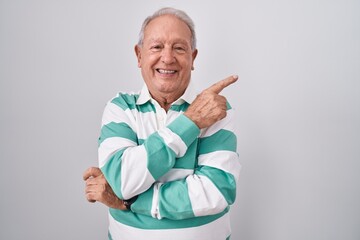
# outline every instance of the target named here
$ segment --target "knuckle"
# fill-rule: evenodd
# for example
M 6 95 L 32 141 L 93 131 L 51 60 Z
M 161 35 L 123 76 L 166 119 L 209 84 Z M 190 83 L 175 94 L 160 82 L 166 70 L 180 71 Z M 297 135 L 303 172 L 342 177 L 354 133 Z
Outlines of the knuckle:
M 95 200 L 93 196 L 93 194 L 89 193 L 87 195 L 86 193 L 86 198 L 88 201 L 92 201 Z

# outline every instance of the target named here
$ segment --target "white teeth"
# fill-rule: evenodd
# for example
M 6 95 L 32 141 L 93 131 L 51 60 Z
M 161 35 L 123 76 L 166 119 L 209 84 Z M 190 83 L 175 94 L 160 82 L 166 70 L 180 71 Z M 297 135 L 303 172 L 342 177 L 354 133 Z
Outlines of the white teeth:
M 177 71 L 171 70 L 158 69 L 158 72 L 162 74 L 172 74 L 176 72 Z

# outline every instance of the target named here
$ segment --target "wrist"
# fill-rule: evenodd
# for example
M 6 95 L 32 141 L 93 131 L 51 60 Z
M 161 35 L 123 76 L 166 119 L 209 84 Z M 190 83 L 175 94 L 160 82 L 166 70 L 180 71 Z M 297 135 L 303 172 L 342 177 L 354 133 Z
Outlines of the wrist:
M 112 204 L 108 207 L 121 210 L 127 210 L 127 209 L 124 204 L 123 200 L 118 198 L 115 198 L 112 202 Z
M 184 116 L 185 116 L 190 120 L 200 129 L 202 128 L 201 124 L 201 120 L 200 122 L 196 114 L 192 114 L 191 112 L 186 112 L 188 111 L 184 112 Z
M 138 196 L 135 196 L 127 200 L 122 200 L 123 204 L 125 208 L 125 210 L 131 210 L 131 205 L 137 200 Z

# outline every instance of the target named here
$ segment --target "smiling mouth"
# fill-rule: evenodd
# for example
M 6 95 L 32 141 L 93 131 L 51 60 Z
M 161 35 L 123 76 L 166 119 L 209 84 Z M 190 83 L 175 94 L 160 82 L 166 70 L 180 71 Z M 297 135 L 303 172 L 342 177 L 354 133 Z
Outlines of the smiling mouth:
M 168 70 L 157 68 L 159 69 L 156 69 L 157 72 L 161 74 L 173 74 L 177 72 L 176 70 Z

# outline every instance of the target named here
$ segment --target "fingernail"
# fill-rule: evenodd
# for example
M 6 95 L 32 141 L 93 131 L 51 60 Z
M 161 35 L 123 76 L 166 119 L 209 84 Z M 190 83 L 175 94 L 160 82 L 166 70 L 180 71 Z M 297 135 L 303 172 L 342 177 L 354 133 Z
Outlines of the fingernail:
M 238 79 L 238 75 L 233 75 L 234 80 L 235 79 Z

